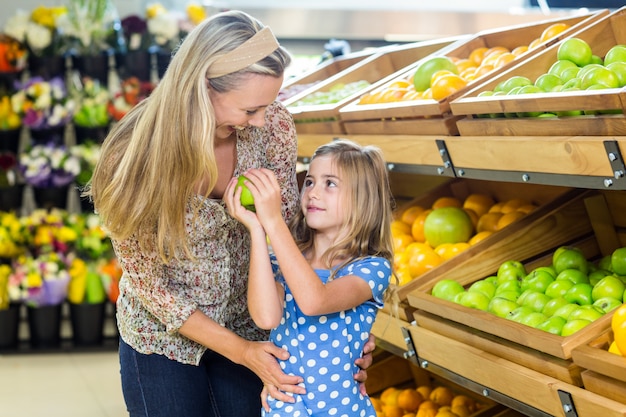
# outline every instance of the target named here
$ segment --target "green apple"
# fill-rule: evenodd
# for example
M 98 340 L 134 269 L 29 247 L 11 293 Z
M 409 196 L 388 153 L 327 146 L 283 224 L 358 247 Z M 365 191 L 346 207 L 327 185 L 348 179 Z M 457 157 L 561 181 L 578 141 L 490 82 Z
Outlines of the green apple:
M 593 287 L 587 283 L 577 283 L 568 290 L 563 296 L 568 302 L 573 303 L 580 305 L 587 305 L 592 304 L 592 291 Z
M 510 260 L 502 263 L 499 267 L 496 275 L 497 277 L 498 285 L 500 285 L 506 281 L 516 280 L 521 282 L 522 278 L 526 276 L 527 272 L 523 264 L 519 261 L 514 260 Z
M 619 87 L 621 87 L 626 86 L 626 61 L 622 62 L 614 62 L 606 66 L 606 68 L 610 69 L 617 76 L 619 83 Z
M 541 292 L 532 290 L 529 291 L 520 303 L 519 298 L 517 303 L 523 306 L 527 306 L 537 312 L 541 312 L 544 308 L 546 304 L 550 299 L 548 296 Z
M 556 279 L 549 284 L 545 291 L 545 294 L 554 299 L 555 298 L 562 297 L 574 284 L 574 282 L 568 279 Z
M 597 265 L 598 269 L 603 269 L 613 273 L 614 271 L 612 267 L 612 255 L 607 255 L 603 257 L 598 261 Z
M 591 321 L 583 319 L 577 319 L 573 320 L 568 320 L 563 327 L 561 332 L 561 336 L 566 337 L 571 335 L 577 332 L 585 327 L 591 323 Z
M 557 309 L 553 314 L 553 316 L 558 316 L 563 318 L 567 320 L 570 314 L 580 306 L 578 304 L 570 303 L 569 303 Z
M 477 291 L 482 293 L 490 299 L 494 296 L 496 288 L 495 284 L 489 281 L 484 280 L 480 280 L 475 282 L 469 287 L 467 291 Z
M 546 73 L 539 76 L 535 81 L 534 85 L 540 89 L 545 92 L 551 92 L 558 86 L 564 84 L 560 77 L 554 74 Z M 574 67 L 577 68 L 579 67 Z
M 607 66 L 613 63 L 618 62 L 626 62 L 626 45 L 622 44 L 618 44 L 610 48 L 605 55 L 604 60 L 604 65 Z
M 442 279 L 435 284 L 432 289 L 431 294 L 435 297 L 449 301 L 453 301 L 457 294 L 465 292 L 464 287 L 458 282 L 454 280 L 450 279 Z
M 237 183 L 237 187 L 241 188 L 242 190 L 240 199 L 242 206 L 249 210 L 254 211 L 255 208 L 254 203 L 254 198 L 251 192 L 248 187 L 243 182 L 249 179 L 243 175 L 239 175 Z
M 568 317 L 568 321 L 579 319 L 584 319 L 588 320 L 592 322 L 598 319 L 604 315 L 604 311 L 600 308 L 592 305 L 582 305 L 575 310 L 571 312 L 571 313 Z
M 519 322 L 525 318 L 525 317 L 534 312 L 530 307 L 526 306 L 519 306 L 510 312 L 505 318 L 512 321 Z
M 553 265 L 557 273 L 558 274 L 566 269 L 577 269 L 587 274 L 588 272 L 588 266 L 586 257 L 578 248 L 572 247 L 560 247 L 553 253 Z
M 578 67 L 574 62 L 567 60 L 558 60 L 552 64 L 548 71 L 548 73 L 556 76 L 560 78 L 563 71 L 568 68 L 578 68 Z
M 481 310 L 487 312 L 490 300 L 487 296 L 480 292 L 476 291 L 472 292 L 466 291 L 458 295 L 458 303 L 466 307 Z M 457 298 L 454 299 L 457 300 Z
M 535 328 L 540 324 L 549 318 L 540 312 L 535 311 L 524 316 L 519 322 L 522 324 Z
M 604 297 L 594 301 L 593 306 L 595 306 L 603 310 L 605 314 L 620 306 L 622 303 L 622 301 L 618 299 L 610 297 Z
M 619 275 L 626 275 L 626 247 L 623 247 L 616 249 L 612 252 L 611 257 L 611 263 L 612 271 Z
M 513 301 L 517 301 L 520 295 L 519 291 L 512 290 L 508 290 L 506 291 L 502 291 L 494 295 L 496 296 L 493 297 L 498 297 L 507 299 Z
M 571 80 L 571 79 L 578 78 L 579 73 L 581 68 L 579 67 L 570 67 L 572 68 L 567 68 L 562 71 L 560 79 L 562 83 L 562 84 L 567 82 Z
M 545 315 L 549 317 L 554 316 L 555 312 L 560 308 L 569 303 L 565 298 L 561 297 L 556 297 L 558 298 L 553 298 L 548 301 L 541 312 L 545 314 Z
M 606 297 L 611 297 L 623 301 L 622 297 L 626 288 L 622 280 L 615 276 L 610 275 L 601 279 L 597 284 L 593 286 L 592 293 L 592 297 L 593 301 Z
M 561 60 L 565 59 L 573 62 L 580 67 L 583 67 L 588 64 L 591 63 L 593 54 L 590 46 L 584 39 L 572 37 L 574 38 L 569 38 L 562 41 L 557 50 L 557 59 Z
M 499 317 L 505 318 L 515 309 L 519 307 L 517 303 L 513 300 L 511 300 L 498 296 L 494 296 L 491 300 L 488 306 L 488 311 L 493 314 Z
M 603 278 L 607 276 L 613 275 L 613 273 L 607 270 L 598 268 L 588 274 L 589 282 L 592 286 L 594 286 Z
M 520 281 L 516 280 L 508 280 L 510 281 L 505 281 L 497 285 L 495 293 L 496 294 L 507 291 L 515 291 L 519 293 L 517 294 L 521 294 L 521 285 Z
M 616 74 L 611 70 L 603 66 L 601 66 L 586 72 L 584 76 L 581 79 L 580 88 L 585 89 L 589 88 L 590 86 L 599 84 L 604 86 L 607 88 L 615 88 L 619 87 L 619 80 Z
M 544 293 L 549 285 L 555 280 L 554 276 L 549 272 L 545 270 L 539 270 L 535 269 L 525 277 L 521 280 L 521 290 L 524 291 L 527 289 L 532 289 Z
M 510 93 L 514 88 L 521 87 L 533 84 L 531 80 L 524 76 L 512 76 L 499 84 L 495 87 L 494 91 L 501 91 L 506 93 Z
M 568 280 L 574 283 L 574 284 L 579 283 L 589 283 L 588 275 L 584 272 L 577 269 L 565 269 L 557 275 L 556 280 Z
M 563 327 L 567 321 L 567 320 L 561 317 L 557 316 L 553 316 L 548 318 L 548 319 L 538 325 L 536 328 L 556 335 L 560 335 Z

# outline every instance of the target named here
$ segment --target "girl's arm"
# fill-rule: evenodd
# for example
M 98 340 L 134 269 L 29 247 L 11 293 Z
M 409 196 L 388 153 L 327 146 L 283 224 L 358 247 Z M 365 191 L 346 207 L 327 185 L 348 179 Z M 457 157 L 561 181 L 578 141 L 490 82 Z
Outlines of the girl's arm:
M 314 270 L 301 253 L 280 213 L 280 188 L 272 171 L 265 169 L 253 169 L 245 173 L 250 180 L 248 186 L 254 196 L 257 219 L 263 226 L 268 236 L 285 279 L 300 309 L 307 315 L 316 315 L 327 314 L 350 309 L 372 298 L 372 291 L 367 282 L 356 276 L 345 276 L 325 284 L 321 281 Z
M 224 194 L 224 199 L 230 214 L 244 224 L 250 230 L 251 246 L 250 262 L 247 295 L 248 308 L 254 322 L 262 329 L 271 329 L 278 326 L 282 316 L 284 291 L 282 285 L 275 281 L 271 265 L 265 231 L 257 219 L 255 213 L 244 208 L 240 203 L 241 189 L 237 187 L 237 178 L 232 178 Z

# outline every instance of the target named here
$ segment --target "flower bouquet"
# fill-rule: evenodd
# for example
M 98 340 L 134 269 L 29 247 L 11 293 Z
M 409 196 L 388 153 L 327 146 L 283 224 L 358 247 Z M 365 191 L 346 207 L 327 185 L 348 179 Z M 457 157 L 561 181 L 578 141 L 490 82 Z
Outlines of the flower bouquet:
M 27 50 L 23 43 L 22 43 L 17 39 L 6 34 L 0 34 L 0 73 L 13 74 L 19 74 L 26 67 Z
M 102 142 L 106 136 L 112 118 L 108 112 L 108 106 L 111 97 L 109 92 L 100 82 L 89 77 L 83 77 L 82 82 L 77 80 L 76 87 L 72 92 L 77 104 L 73 117 L 73 121 L 76 134 L 76 143 L 82 143 L 90 139 L 97 142 Z
M 151 94 L 155 87 L 154 83 L 139 80 L 137 77 L 130 77 L 122 82 L 121 91 L 115 95 L 115 96 L 108 106 L 108 111 L 114 120 L 118 121 L 133 107 Z
M 28 50 L 28 65 L 30 76 L 41 76 L 48 79 L 58 76 L 63 76 L 65 72 L 65 56 L 68 51 L 68 44 L 67 39 L 63 37 L 59 28 L 59 22 L 66 18 L 67 8 L 63 6 L 51 7 L 39 6 L 30 13 L 20 10 L 13 16 L 8 19 L 5 32 L 24 43 Z
M 35 145 L 31 147 L 26 151 L 21 153 L 19 157 L 19 165 L 20 171 L 24 177 L 26 183 L 34 187 L 48 188 L 53 187 L 61 187 L 70 185 L 81 171 L 80 161 L 78 157 L 70 152 L 66 146 L 62 145 L 47 144 L 45 145 Z
M 36 255 L 49 252 L 54 252 L 65 255 L 69 254 L 75 250 L 79 234 L 74 223 L 74 218 L 65 209 L 54 208 L 50 210 L 36 209 L 28 216 L 23 217 L 22 222 L 26 231 L 28 250 L 31 253 Z
M 0 212 L 0 258 L 5 259 L 15 258 L 26 253 L 30 239 L 28 230 L 27 229 L 22 221 L 22 218 L 13 212 Z
M 27 306 L 34 307 L 60 305 L 66 298 L 70 279 L 69 266 L 66 257 L 56 252 L 47 252 L 35 257 L 24 255 L 18 257 L 14 263 L 13 272 L 9 279 L 9 292 L 11 299 L 23 301 Z

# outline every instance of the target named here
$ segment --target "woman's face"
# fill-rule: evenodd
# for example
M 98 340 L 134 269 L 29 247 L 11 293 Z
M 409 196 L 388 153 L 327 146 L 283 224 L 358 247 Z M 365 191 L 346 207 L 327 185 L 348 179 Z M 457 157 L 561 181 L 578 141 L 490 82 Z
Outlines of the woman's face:
M 222 93 L 209 89 L 210 98 L 214 107 L 217 124 L 215 136 L 219 139 L 226 139 L 235 131 L 250 126 L 262 127 L 265 123 L 265 114 L 267 106 L 274 102 L 282 85 L 283 77 L 276 77 L 268 75 L 248 74 L 243 78 L 241 83 L 236 89 Z

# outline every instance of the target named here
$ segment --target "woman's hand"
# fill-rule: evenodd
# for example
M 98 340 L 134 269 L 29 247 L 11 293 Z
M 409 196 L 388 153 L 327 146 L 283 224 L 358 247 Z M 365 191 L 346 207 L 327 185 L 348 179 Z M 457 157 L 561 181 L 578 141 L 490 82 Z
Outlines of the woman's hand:
M 373 358 L 372 354 L 376 347 L 375 339 L 374 335 L 370 333 L 369 338 L 365 345 L 364 345 L 362 357 L 357 359 L 354 363 L 361 369 L 358 373 L 354 375 L 354 379 L 360 382 L 360 391 L 362 395 L 367 395 L 365 383 L 367 379 L 367 373 L 366 369 L 373 363 Z
M 252 370 L 262 381 L 264 385 L 263 393 L 261 398 L 264 407 L 268 407 L 267 400 L 267 394 L 278 400 L 291 403 L 295 402 L 295 398 L 287 393 L 306 394 L 306 389 L 298 385 L 304 382 L 302 376 L 293 376 L 285 374 L 278 364 L 277 359 L 286 360 L 289 358 L 289 353 L 285 350 L 276 346 L 270 342 L 249 342 L 243 357 L 244 363 L 242 364 Z

